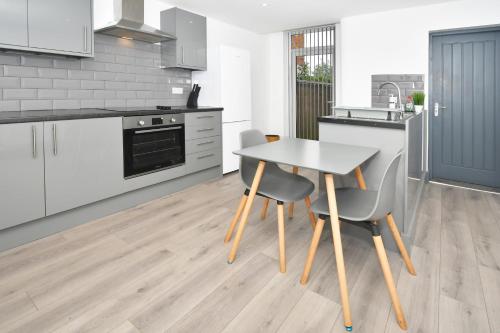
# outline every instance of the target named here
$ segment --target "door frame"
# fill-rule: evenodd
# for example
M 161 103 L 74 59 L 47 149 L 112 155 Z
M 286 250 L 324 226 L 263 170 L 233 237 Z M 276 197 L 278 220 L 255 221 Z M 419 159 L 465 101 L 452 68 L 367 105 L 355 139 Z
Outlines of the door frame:
M 433 103 L 434 98 L 433 93 L 433 86 L 432 67 L 433 63 L 432 58 L 432 52 L 433 38 L 442 36 L 460 34 L 476 33 L 487 32 L 500 31 L 500 23 L 495 25 L 491 25 L 468 27 L 450 29 L 434 30 L 429 31 L 428 63 L 428 97 L 427 101 L 428 105 L 428 114 L 427 147 L 425 147 L 427 152 L 427 165 L 426 182 L 433 179 L 433 113 Z

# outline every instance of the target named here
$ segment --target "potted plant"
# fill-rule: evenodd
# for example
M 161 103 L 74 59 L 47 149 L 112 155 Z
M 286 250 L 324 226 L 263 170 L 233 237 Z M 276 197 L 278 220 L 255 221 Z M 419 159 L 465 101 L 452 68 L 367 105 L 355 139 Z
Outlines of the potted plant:
M 425 93 L 423 92 L 415 92 L 412 94 L 415 110 L 416 112 L 420 112 L 423 111 L 425 98 Z

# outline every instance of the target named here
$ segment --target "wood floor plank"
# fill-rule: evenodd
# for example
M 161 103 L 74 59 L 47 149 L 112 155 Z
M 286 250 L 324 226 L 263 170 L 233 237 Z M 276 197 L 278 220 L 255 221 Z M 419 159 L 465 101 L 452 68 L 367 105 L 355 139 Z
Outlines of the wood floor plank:
M 34 304 L 27 294 L 23 291 L 19 291 L 8 296 L 4 298 L 0 299 L 0 332 L 3 331 L 2 327 L 5 327 L 11 323 L 16 321 L 24 317 L 34 313 L 38 311 Z
M 485 301 L 488 318 L 491 330 L 493 333 L 500 332 L 500 271 L 486 267 L 480 266 L 479 268 L 480 272 L 482 285 L 484 290 Z
M 439 333 L 447 333 L 451 332 L 456 333 L 485 332 L 491 332 L 488 323 L 488 318 L 484 309 L 475 307 L 441 294 L 439 305 Z
M 401 303 L 407 319 L 409 333 L 434 332 L 438 332 L 439 316 L 439 301 L 440 297 L 439 278 L 439 270 L 440 262 L 439 253 L 427 249 L 414 246 L 411 257 L 417 273 L 416 277 L 410 274 L 403 268 L 397 281 L 397 288 Z M 394 319 L 394 311 L 391 309 L 385 333 L 400 333 L 401 329 Z
M 480 237 L 476 237 L 474 240 L 477 258 L 480 265 L 488 267 L 500 271 L 500 243 L 495 242 L 489 238 Z
M 474 239 L 479 237 L 489 239 L 498 243 L 500 243 L 500 225 L 496 219 L 496 217 L 490 204 L 487 197 L 491 195 L 477 191 L 463 191 L 465 198 L 466 211 L 467 211 L 469 217 L 467 220 Z
M 467 220 L 468 216 L 466 210 L 464 189 L 447 187 L 442 191 L 442 213 L 440 282 L 441 294 L 448 296 L 469 305 L 481 308 L 484 307 L 484 300 L 477 263 L 474 244 L 471 231 Z
M 416 217 L 417 227 L 415 233 L 414 245 L 431 251 L 434 253 L 440 252 L 441 239 L 442 199 L 442 186 L 434 184 L 427 184 L 423 190 L 422 203 Z
M 128 321 L 125 321 L 124 323 L 110 331 L 108 332 L 111 333 L 140 333 L 139 330 Z
M 315 333 L 330 332 L 341 309 L 340 305 L 314 292 L 306 290 L 303 296 L 289 314 L 277 332 L 284 333 L 308 333 L 306 332 Z
M 166 331 L 171 332 L 221 332 L 227 325 L 242 309 L 271 279 L 274 275 L 279 274 L 275 269 L 278 264 L 276 260 L 264 255 L 259 254 L 251 260 L 235 273 L 204 299 L 182 318 Z

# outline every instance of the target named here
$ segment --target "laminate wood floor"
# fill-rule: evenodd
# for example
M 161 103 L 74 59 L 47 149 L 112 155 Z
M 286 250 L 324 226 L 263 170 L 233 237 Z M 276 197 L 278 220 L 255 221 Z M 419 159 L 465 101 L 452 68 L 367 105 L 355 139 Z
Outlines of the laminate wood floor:
M 312 232 L 303 202 L 295 204 L 295 218 L 286 220 L 287 272 L 279 274 L 276 205 L 270 204 L 268 218 L 262 222 L 259 217 L 262 199 L 257 199 L 236 260 L 231 266 L 225 262 L 231 245 L 223 244 L 224 234 L 244 190 L 236 173 L 89 223 L 5 252 L 0 253 L 0 332 L 295 332 L 344 332 L 334 257 L 328 223 L 322 238 L 308 285 L 303 287 L 299 282 Z M 423 203 L 418 214 L 418 224 L 412 258 L 417 271 L 416 278 L 407 273 L 398 254 L 389 252 L 389 259 L 411 332 L 500 332 L 500 195 L 429 184 L 425 188 Z M 354 332 L 401 332 L 395 318 L 373 245 L 345 235 L 343 243 L 354 328 Z M 310 172 L 311 179 L 318 178 Z

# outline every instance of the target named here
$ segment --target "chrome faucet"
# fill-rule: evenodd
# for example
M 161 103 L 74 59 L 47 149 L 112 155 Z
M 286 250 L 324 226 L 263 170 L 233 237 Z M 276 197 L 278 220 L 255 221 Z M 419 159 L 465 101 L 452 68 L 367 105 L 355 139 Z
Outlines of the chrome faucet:
M 381 91 L 381 88 L 385 85 L 389 84 L 395 86 L 398 92 L 398 96 L 399 110 L 403 111 L 403 105 L 401 99 L 401 92 L 399 86 L 394 82 L 387 81 L 382 83 L 381 83 L 378 89 L 377 95 L 379 96 Z

